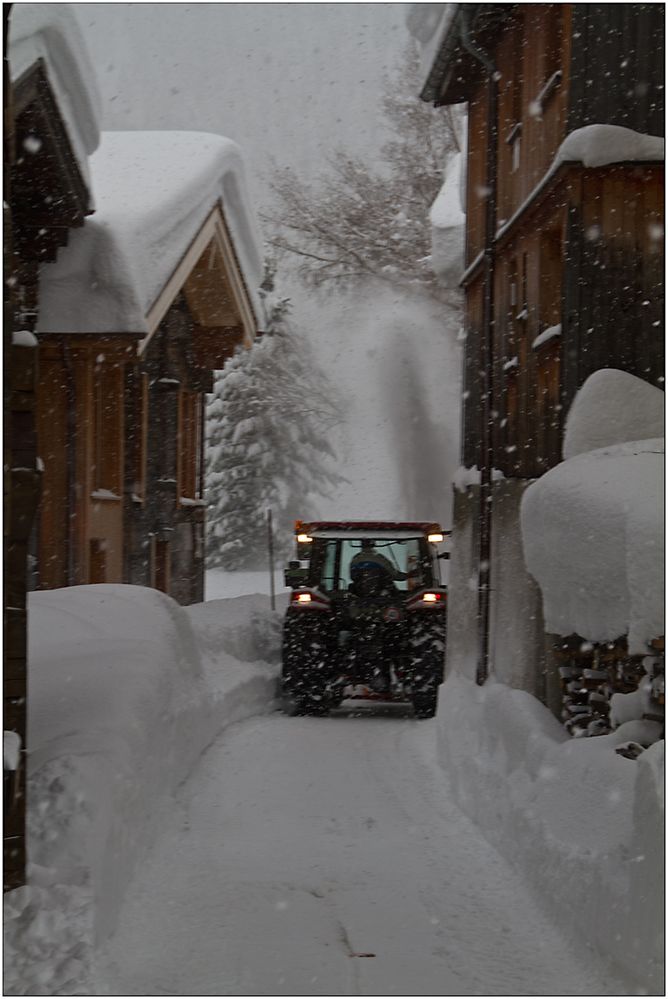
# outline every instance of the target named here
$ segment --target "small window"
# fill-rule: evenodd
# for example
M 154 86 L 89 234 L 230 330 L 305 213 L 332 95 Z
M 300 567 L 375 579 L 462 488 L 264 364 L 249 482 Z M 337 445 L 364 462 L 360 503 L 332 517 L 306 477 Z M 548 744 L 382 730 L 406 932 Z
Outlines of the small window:
M 149 378 L 144 372 L 141 376 L 136 404 L 136 418 L 132 438 L 128 444 L 132 448 L 133 466 L 132 491 L 134 500 L 144 500 L 146 491 L 147 444 L 148 440 Z
M 202 499 L 202 398 L 200 393 L 183 390 L 179 394 L 179 445 L 178 468 L 179 497 L 183 499 Z
M 122 369 L 120 365 L 109 366 L 101 364 L 94 367 L 93 378 L 93 401 L 92 408 L 93 430 L 93 460 L 92 464 L 93 488 L 95 492 L 104 492 L 120 498 L 122 491 L 122 418 L 123 396 Z

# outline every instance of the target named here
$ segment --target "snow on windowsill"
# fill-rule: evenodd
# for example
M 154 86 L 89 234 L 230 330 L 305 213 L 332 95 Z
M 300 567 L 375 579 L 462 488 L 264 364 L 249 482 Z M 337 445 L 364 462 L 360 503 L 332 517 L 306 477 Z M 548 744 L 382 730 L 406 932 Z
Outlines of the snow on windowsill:
M 18 771 L 21 747 L 21 739 L 17 732 L 6 730 L 3 733 L 3 769 L 6 771 Z
M 192 507 L 205 507 L 207 502 L 203 499 L 198 499 L 187 497 L 180 497 L 179 502 L 181 506 Z
M 453 478 L 453 487 L 460 492 L 466 492 L 467 488 L 481 484 L 481 472 L 477 465 L 469 467 L 461 466 L 457 469 Z M 496 468 L 492 468 L 491 475 L 492 482 L 498 482 L 506 479 L 502 470 Z
M 560 323 L 547 328 L 540 333 L 532 342 L 532 348 L 536 350 L 554 338 L 560 336 L 562 332 L 562 327 Z
M 17 331 L 14 331 L 12 335 L 12 346 L 28 347 L 33 348 L 38 346 L 38 341 L 34 334 L 27 330 L 21 330 Z
M 112 501 L 120 501 L 122 497 L 107 489 L 99 489 L 91 492 L 91 498 L 95 500 Z

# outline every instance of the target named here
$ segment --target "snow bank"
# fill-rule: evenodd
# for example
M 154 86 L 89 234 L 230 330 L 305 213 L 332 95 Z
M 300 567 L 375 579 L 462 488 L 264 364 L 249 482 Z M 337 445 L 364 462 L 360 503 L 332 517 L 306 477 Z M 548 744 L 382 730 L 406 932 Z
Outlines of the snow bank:
M 101 118 L 101 102 L 96 76 L 81 32 L 69 4 L 51 3 L 22 3 L 11 6 L 8 55 L 12 82 L 16 80 L 40 58 L 45 62 L 47 75 L 68 134 L 81 173 L 89 188 L 88 156 L 94 152 L 99 143 L 99 125 Z
M 613 749 L 627 738 L 622 730 L 594 739 L 569 739 L 556 719 L 531 695 L 493 682 L 481 687 L 454 673 L 442 688 L 438 718 L 440 761 L 451 777 L 458 803 L 483 831 L 487 839 L 523 873 L 565 931 L 588 944 L 618 966 L 636 993 L 661 988 L 663 944 L 663 742 L 657 743 L 635 760 L 620 757 Z
M 664 633 L 663 560 L 663 495 L 664 473 L 663 439 L 618 445 L 578 455 L 553 468 L 529 487 L 523 497 L 521 511 L 522 534 L 526 566 L 542 590 L 546 632 L 562 635 L 577 634 L 592 642 L 610 641 L 627 634 L 631 654 L 647 652 L 646 643 Z
M 267 709 L 274 697 L 276 669 L 260 661 L 254 649 L 271 649 L 267 625 L 258 628 L 255 648 L 250 614 L 261 618 L 260 597 L 247 612 L 235 607 L 234 619 L 245 635 L 246 664 L 236 660 L 214 645 L 210 623 L 225 617 L 223 602 L 200 611 L 182 609 L 169 597 L 148 588 L 106 584 L 30 594 L 30 684 L 28 804 L 29 885 L 6 895 L 5 988 L 12 994 L 88 994 L 92 947 L 112 933 L 125 889 L 156 836 L 175 790 L 223 726 Z M 193 616 L 205 635 L 203 650 L 190 620 Z
M 98 207 L 94 217 L 86 220 L 84 226 L 71 234 L 68 246 L 59 253 L 57 261 L 42 267 L 40 279 L 40 332 L 89 332 L 94 333 L 147 332 L 146 316 L 217 201 L 220 200 L 256 315 L 261 316 L 258 289 L 262 279 L 262 249 L 247 195 L 241 151 L 233 141 L 207 132 L 104 132 L 100 147 L 91 160 L 92 181 Z
M 643 439 L 652 434 L 662 434 L 664 396 L 660 390 L 627 373 L 606 368 L 591 375 L 576 396 L 568 416 L 563 449 L 565 460 L 533 483 L 524 494 L 521 510 L 522 536 L 526 566 L 541 587 L 546 631 L 562 635 L 577 634 L 590 641 L 603 643 L 627 635 L 631 654 L 646 653 L 648 642 L 664 633 L 664 501 L 664 439 Z

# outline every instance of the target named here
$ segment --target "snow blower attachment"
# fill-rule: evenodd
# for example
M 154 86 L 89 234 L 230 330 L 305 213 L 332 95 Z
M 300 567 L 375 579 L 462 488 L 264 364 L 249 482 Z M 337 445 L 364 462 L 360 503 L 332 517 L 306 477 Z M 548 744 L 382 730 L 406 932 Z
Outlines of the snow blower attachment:
M 440 580 L 439 560 L 450 556 L 438 548 L 448 535 L 437 523 L 421 522 L 295 522 L 296 557 L 285 570 L 285 583 L 293 589 L 284 622 L 281 685 L 294 713 L 324 715 L 347 699 L 411 702 L 418 718 L 432 717 L 436 712 L 438 689 L 444 678 L 447 590 Z

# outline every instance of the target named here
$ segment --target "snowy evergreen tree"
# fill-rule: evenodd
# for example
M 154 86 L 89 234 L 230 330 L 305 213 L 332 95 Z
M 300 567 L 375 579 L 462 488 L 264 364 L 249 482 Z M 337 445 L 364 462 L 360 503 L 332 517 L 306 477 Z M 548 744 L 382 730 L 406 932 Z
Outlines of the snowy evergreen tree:
M 412 42 L 407 49 L 405 64 L 397 76 L 387 82 L 381 106 L 391 137 L 382 149 L 383 161 L 375 170 L 364 160 L 339 149 L 329 158 L 329 170 L 313 184 L 308 184 L 290 168 L 278 169 L 271 186 L 276 198 L 276 207 L 264 214 L 264 219 L 276 228 L 271 243 L 280 250 L 297 257 L 299 274 L 309 286 L 324 289 L 338 284 L 358 284 L 368 278 L 426 290 L 436 298 L 447 298 L 430 266 L 431 242 L 429 211 L 443 182 L 444 169 L 450 157 L 459 151 L 457 112 L 450 108 L 436 110 L 418 98 L 420 76 L 418 47 Z
M 271 273 L 263 289 L 267 332 L 248 349 L 239 349 L 218 374 L 207 408 L 207 432 L 208 564 L 230 570 L 265 568 L 267 559 L 267 509 L 273 510 L 276 556 L 285 557 L 291 549 L 294 519 L 314 516 L 314 498 L 342 480 L 329 463 L 335 459 L 326 436 L 338 418 L 337 405 L 324 375 L 316 366 L 308 342 L 288 323 L 289 301 L 274 296 Z

